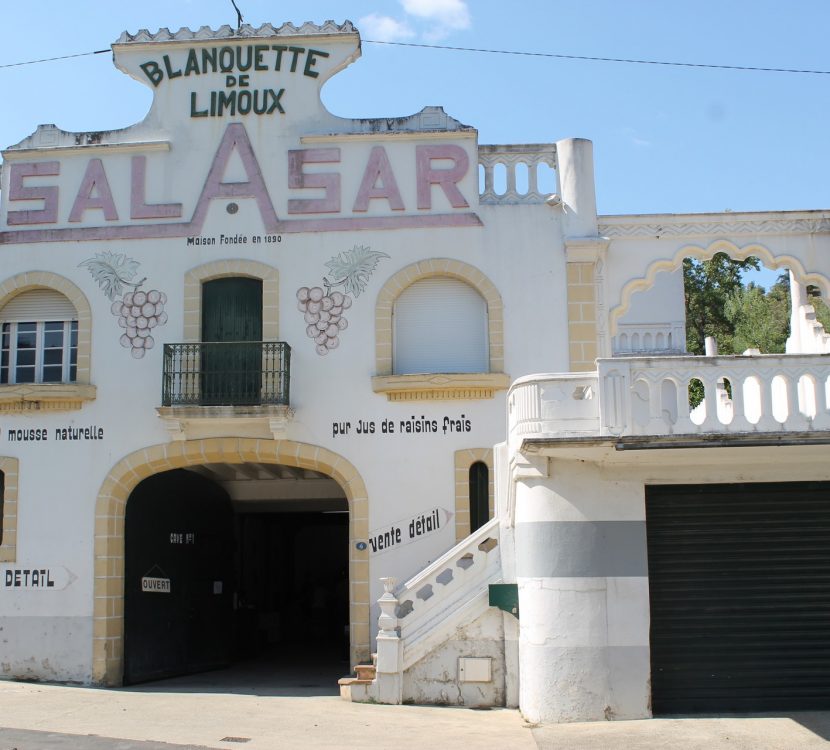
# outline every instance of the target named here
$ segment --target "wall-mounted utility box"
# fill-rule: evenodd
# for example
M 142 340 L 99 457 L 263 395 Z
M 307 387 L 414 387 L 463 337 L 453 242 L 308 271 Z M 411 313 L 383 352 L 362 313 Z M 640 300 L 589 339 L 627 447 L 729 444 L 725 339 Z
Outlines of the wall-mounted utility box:
M 491 658 L 487 657 L 460 657 L 458 660 L 458 678 L 460 682 L 490 682 L 492 678 Z

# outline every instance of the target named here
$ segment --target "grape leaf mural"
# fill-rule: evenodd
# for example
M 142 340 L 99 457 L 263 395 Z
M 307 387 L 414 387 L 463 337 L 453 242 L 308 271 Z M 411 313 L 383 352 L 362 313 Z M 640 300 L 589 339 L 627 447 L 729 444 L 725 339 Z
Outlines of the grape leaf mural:
M 341 252 L 324 264 L 329 270 L 329 277 L 322 277 L 322 286 L 302 287 L 297 291 L 298 309 L 304 316 L 307 336 L 315 342 L 317 355 L 324 356 L 340 345 L 340 333 L 348 328 L 348 321 L 343 313 L 350 308 L 353 302 L 352 295 L 356 298 L 364 291 L 373 272 L 383 258 L 389 258 L 388 254 L 360 245 L 356 245 L 351 249 Z
M 352 294 L 356 298 L 364 291 L 370 276 L 382 258 L 389 258 L 387 254 L 377 251 L 373 251 L 368 247 L 356 245 L 353 249 L 342 252 L 324 264 L 329 269 L 334 280 L 330 281 L 324 276 L 323 281 L 328 295 L 330 289 L 342 285 L 346 294 Z
M 121 295 L 125 286 L 139 287 L 146 279 L 142 279 L 137 285 L 129 283 L 136 276 L 139 265 L 136 261 L 130 259 L 124 254 L 116 254 L 109 251 L 105 251 L 97 254 L 92 258 L 84 261 L 78 266 L 87 268 L 107 296 L 112 301 L 117 296 Z
M 110 301 L 112 314 L 118 318 L 118 324 L 124 331 L 120 338 L 121 346 L 130 349 L 134 359 L 142 359 L 147 351 L 155 346 L 155 340 L 151 332 L 155 327 L 164 325 L 168 318 L 164 308 L 168 296 L 163 292 L 153 289 L 145 291 L 140 288 L 147 280 L 146 276 L 135 283 L 133 279 L 138 275 L 139 263 L 123 254 L 104 251 L 80 263 L 78 267 L 85 267 Z

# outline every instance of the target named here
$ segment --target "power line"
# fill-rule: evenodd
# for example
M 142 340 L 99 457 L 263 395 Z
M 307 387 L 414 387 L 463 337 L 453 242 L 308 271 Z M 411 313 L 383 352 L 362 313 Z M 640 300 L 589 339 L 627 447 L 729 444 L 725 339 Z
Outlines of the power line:
M 21 62 L 5 64 L 0 64 L 0 68 L 7 68 L 23 66 L 46 62 L 62 60 L 79 57 L 95 55 L 110 52 L 110 48 L 107 49 L 94 51 L 47 58 L 43 58 L 39 59 Z
M 407 42 L 384 41 L 363 39 L 363 43 L 455 51 L 507 55 L 537 57 L 586 61 L 606 62 L 712 69 L 800 74 L 830 75 L 830 70 L 798 69 L 770 67 L 729 65 L 650 60 L 576 55 L 481 48 L 460 47 Z
M 362 39 L 361 43 L 463 52 L 560 59 L 583 61 L 604 62 L 706 69 L 817 75 L 830 75 L 830 70 L 806 69 L 700 63 L 591 56 L 555 53 L 464 47 L 408 42 L 402 42 Z M 6 64 L 0 64 L 0 69 L 22 66 L 101 54 L 110 52 L 110 48 L 94 51 Z

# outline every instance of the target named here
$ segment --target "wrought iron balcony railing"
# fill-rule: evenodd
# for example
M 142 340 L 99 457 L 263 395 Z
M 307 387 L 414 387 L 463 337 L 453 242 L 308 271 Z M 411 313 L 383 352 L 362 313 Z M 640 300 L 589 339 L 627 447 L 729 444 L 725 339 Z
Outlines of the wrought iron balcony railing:
M 286 342 L 257 342 L 218 342 L 176 343 L 164 345 L 162 406 L 210 406 L 289 405 L 290 348 Z

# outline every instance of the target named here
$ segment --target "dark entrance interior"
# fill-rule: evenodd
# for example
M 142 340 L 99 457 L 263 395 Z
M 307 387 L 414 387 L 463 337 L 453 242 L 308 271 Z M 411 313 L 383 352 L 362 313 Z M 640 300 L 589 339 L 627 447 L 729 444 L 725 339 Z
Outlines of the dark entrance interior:
M 827 709 L 830 698 L 830 483 L 820 482 L 647 487 L 646 497 L 649 581 L 651 608 L 651 649 L 652 703 L 655 714 L 705 712 Z
M 214 464 L 159 474 L 142 482 L 129 497 L 126 519 L 124 683 L 132 684 L 215 670 L 211 676 L 214 687 L 224 679 L 238 680 L 240 674 L 268 689 L 268 680 L 296 679 L 300 687 L 310 687 L 303 664 L 319 671 L 321 663 L 340 676 L 347 673 L 349 656 L 348 507 L 341 488 L 330 478 L 316 472 L 283 466 Z M 326 686 L 336 693 L 336 680 Z

